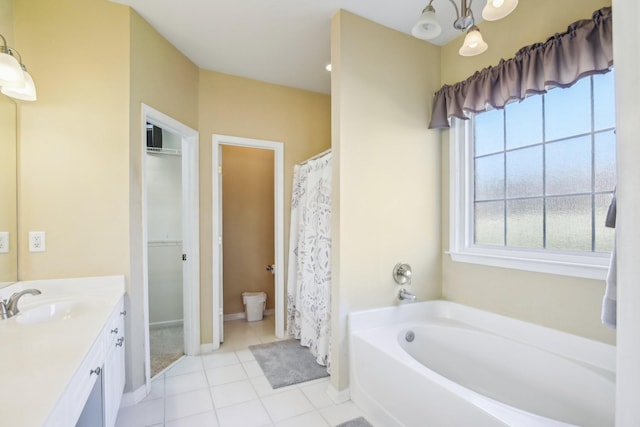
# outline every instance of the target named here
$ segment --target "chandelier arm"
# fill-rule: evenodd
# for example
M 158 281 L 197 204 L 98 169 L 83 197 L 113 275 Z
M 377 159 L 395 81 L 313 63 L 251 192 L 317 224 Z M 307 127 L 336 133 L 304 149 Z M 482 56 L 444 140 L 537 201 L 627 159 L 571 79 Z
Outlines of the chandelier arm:
M 460 18 L 461 17 L 460 12 L 457 5 L 454 0 L 449 0 L 454 7 L 456 12 L 456 20 Z
M 24 70 L 24 65 L 23 65 L 21 56 L 17 50 L 11 47 L 8 47 L 7 49 L 7 53 L 15 57 L 14 53 L 15 54 L 17 54 L 18 58 L 17 58 L 19 63 L 22 69 L 23 68 Z
M 2 44 L 0 44 L 0 53 L 9 53 L 6 39 L 5 38 L 1 33 L 0 35 L 1 40 L 2 38 Z

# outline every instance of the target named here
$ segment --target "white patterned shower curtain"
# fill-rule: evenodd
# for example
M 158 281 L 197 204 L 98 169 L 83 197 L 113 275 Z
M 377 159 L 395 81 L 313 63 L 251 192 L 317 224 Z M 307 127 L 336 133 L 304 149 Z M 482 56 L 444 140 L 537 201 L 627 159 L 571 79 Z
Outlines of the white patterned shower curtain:
M 292 195 L 287 294 L 287 327 L 289 336 L 299 339 L 302 346 L 308 347 L 318 363 L 330 369 L 331 271 L 331 186 L 332 178 L 330 152 L 320 157 L 294 167 L 294 177 Z

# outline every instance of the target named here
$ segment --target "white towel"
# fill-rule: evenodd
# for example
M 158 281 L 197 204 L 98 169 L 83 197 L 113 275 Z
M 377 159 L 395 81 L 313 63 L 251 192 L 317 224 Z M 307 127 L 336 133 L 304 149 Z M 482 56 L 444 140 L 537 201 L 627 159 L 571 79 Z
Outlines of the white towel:
M 617 321 L 617 290 L 616 251 L 616 240 L 614 236 L 614 243 L 611 255 L 609 268 L 606 280 L 606 289 L 602 304 L 602 310 L 601 319 L 603 324 L 607 326 L 615 329 Z

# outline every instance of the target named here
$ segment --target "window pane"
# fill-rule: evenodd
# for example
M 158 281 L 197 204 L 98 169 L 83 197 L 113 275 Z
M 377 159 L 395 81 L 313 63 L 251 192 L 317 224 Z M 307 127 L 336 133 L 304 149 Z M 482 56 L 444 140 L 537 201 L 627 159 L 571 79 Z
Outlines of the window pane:
M 554 195 L 591 192 L 591 156 L 590 137 L 580 137 L 567 140 L 547 144 L 545 157 L 546 161 L 546 195 Z
M 475 200 L 488 200 L 500 198 L 504 198 L 504 154 L 499 154 L 476 159 L 475 164 Z
M 595 191 L 613 191 L 616 183 L 616 164 L 615 137 L 614 130 L 609 132 L 601 133 L 595 135 L 594 158 L 595 156 Z
M 547 237 L 546 248 L 553 249 L 591 251 L 591 196 L 570 196 L 566 197 L 557 197 L 547 199 L 547 221 L 546 225 L 547 229 L 546 235 Z
M 474 243 L 482 245 L 495 245 L 504 246 L 504 202 L 481 202 L 475 204 L 475 236 Z
M 531 248 L 543 248 L 543 199 L 527 199 L 525 200 L 512 200 L 507 202 L 507 246 Z
M 595 251 L 600 252 L 609 252 L 613 249 L 614 239 L 614 229 L 606 227 L 605 224 L 606 217 L 610 203 L 612 199 L 612 194 L 600 194 L 595 196 Z
M 608 128 L 613 128 L 615 125 L 615 105 L 614 82 L 614 72 L 610 72 L 602 75 L 593 75 L 594 91 L 594 112 L 595 130 L 598 130 Z
M 533 147 L 511 151 L 506 154 L 507 164 L 507 198 L 522 197 L 539 196 L 543 194 L 542 155 L 542 146 L 535 146 Z
M 521 102 L 515 102 L 507 105 L 505 109 L 506 123 L 506 145 L 507 149 L 511 149 L 534 144 L 542 142 L 542 96 L 536 95 L 527 98 Z
M 589 77 L 580 80 L 570 88 L 563 89 L 559 88 L 555 88 L 549 91 L 545 96 L 545 137 L 547 141 L 590 132 L 591 128 L 591 114 L 590 81 Z
M 475 115 L 475 155 L 479 156 L 487 154 L 494 153 L 504 150 L 504 111 L 495 109 Z

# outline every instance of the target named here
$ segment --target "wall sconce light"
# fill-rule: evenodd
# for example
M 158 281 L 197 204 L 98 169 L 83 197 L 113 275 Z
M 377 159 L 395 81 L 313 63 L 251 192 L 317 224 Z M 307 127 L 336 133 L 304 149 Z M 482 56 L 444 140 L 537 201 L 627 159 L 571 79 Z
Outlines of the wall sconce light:
M 484 41 L 478 27 L 475 24 L 473 13 L 470 7 L 472 1 L 460 0 L 460 8 L 454 0 L 449 0 L 455 8 L 456 14 L 456 18 L 453 24 L 454 28 L 462 31 L 467 32 L 463 45 L 459 50 L 459 54 L 463 56 L 472 56 L 480 54 L 487 50 L 488 46 Z M 412 29 L 413 36 L 424 40 L 431 40 L 438 36 L 441 32 L 442 28 L 436 19 L 435 10 L 432 5 L 434 0 L 430 0 L 429 4 L 425 7 L 418 21 Z M 518 0 L 487 0 L 482 12 L 483 19 L 490 21 L 497 20 L 503 18 L 512 12 L 518 4 Z
M 23 64 L 21 56 L 15 49 L 7 46 L 6 39 L 0 34 L 2 42 L 0 46 L 0 92 L 13 98 L 28 101 L 35 101 L 37 98 L 35 84 L 25 65 Z

